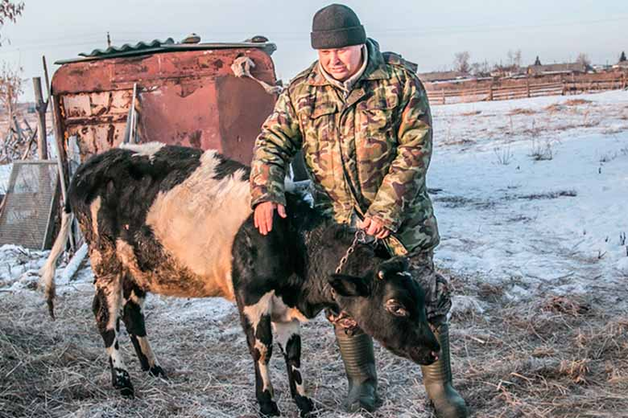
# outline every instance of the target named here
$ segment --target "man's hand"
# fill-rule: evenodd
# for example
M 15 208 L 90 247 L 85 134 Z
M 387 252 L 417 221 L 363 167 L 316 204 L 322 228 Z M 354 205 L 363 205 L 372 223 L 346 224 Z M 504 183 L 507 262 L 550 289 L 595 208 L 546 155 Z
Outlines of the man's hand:
M 284 205 L 278 204 L 271 201 L 266 201 L 268 202 L 263 202 L 255 206 L 254 213 L 254 225 L 259 231 L 262 235 L 267 235 L 272 229 L 273 213 L 276 208 L 278 213 L 282 218 L 286 218 L 286 213 Z
M 366 217 L 358 226 L 359 228 L 364 229 L 367 234 L 373 236 L 378 239 L 384 239 L 390 235 L 391 231 L 384 226 L 381 222 L 374 218 Z

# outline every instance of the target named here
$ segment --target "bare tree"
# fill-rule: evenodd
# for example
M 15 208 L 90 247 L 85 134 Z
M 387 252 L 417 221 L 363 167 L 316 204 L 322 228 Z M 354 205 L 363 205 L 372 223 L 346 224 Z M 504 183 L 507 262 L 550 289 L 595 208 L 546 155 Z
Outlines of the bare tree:
M 9 125 L 8 134 L 1 133 L 0 142 L 0 163 L 4 161 L 10 161 L 16 157 L 18 153 L 22 151 L 24 141 L 20 134 L 20 128 L 15 121 L 14 114 L 19 96 L 23 92 L 22 87 L 23 81 L 21 77 L 22 68 L 14 68 L 4 63 L 0 69 L 0 110 L 4 111 L 8 117 Z M 0 30 L 6 22 L 15 22 L 22 13 L 24 6 L 23 2 L 14 2 L 10 0 L 0 0 Z M 13 133 L 17 132 L 17 140 L 13 142 Z M 2 39 L 0 35 L 0 47 L 2 44 Z M 28 146 L 30 149 L 30 141 Z
M 577 58 L 576 61 L 576 63 L 586 66 L 590 66 L 590 60 L 587 54 L 583 53 L 580 53 Z
M 521 67 L 522 59 L 522 55 L 521 50 L 517 50 L 515 51 L 509 50 L 508 53 L 508 65 L 515 69 L 519 69 Z
M 16 3 L 10 0 L 0 0 L 0 28 L 8 21 L 12 22 L 16 22 L 18 16 L 22 14 L 24 7 L 24 3 L 22 2 Z M 1 37 L 0 39 L 0 46 L 1 44 Z
M 486 77 L 490 76 L 491 71 L 491 67 L 487 60 L 483 61 L 485 62 L 480 62 L 472 63 L 471 66 L 471 72 L 474 76 L 479 77 Z
M 471 70 L 470 59 L 470 55 L 468 51 L 464 51 L 455 54 L 454 65 L 454 70 L 463 73 L 468 74 Z
M 21 93 L 23 93 L 23 80 L 21 77 L 22 68 L 13 68 L 5 62 L 0 69 L 0 109 L 5 112 L 11 117 L 12 117 L 17 104 L 18 99 Z
M 30 142 L 24 138 L 16 116 L 17 105 L 19 96 L 23 93 L 23 80 L 21 76 L 22 69 L 12 67 L 5 62 L 0 69 L 0 109 L 8 122 L 8 128 L 6 132 L 1 132 L 0 143 L 0 164 L 4 161 L 11 161 L 15 159 L 19 159 L 27 147 L 30 149 Z

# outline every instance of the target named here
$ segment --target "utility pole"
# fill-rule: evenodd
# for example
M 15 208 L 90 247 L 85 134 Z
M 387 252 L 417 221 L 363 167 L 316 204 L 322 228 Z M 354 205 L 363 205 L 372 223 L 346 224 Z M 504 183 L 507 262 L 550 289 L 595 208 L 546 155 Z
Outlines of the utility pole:
M 111 41 L 110 34 L 111 33 L 107 32 L 107 46 L 110 47 L 111 47 Z

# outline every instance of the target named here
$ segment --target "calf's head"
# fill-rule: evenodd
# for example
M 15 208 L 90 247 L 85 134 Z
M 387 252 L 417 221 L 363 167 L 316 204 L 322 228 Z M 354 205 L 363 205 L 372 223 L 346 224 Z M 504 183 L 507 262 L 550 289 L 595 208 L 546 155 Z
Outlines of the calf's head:
M 396 257 L 389 260 L 384 261 L 361 277 L 341 274 L 334 274 L 330 276 L 329 282 L 336 294 L 336 301 L 340 308 L 352 316 L 362 330 L 380 342 L 386 349 L 399 356 L 409 359 L 418 364 L 427 365 L 437 360 L 440 347 L 427 322 L 424 293 L 418 284 L 412 279 L 408 270 L 408 261 L 404 258 Z

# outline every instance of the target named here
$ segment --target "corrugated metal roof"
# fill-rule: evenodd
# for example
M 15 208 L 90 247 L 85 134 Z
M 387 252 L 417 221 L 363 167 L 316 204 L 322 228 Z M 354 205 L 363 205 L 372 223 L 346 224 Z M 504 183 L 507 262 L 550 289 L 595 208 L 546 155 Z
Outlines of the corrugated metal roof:
M 82 52 L 77 55 L 87 57 L 101 57 L 107 55 L 111 55 L 129 52 L 134 51 L 144 51 L 148 49 L 160 48 L 169 45 L 174 45 L 175 43 L 174 38 L 169 38 L 164 41 L 156 39 L 150 42 L 139 42 L 134 45 L 129 44 L 125 44 L 119 47 L 113 46 L 109 47 L 106 49 L 95 49 L 89 53 Z
M 176 43 L 171 37 L 163 41 L 157 39 L 150 42 L 139 42 L 135 45 L 125 44 L 119 47 L 112 46 L 106 49 L 96 49 L 89 53 L 84 52 L 77 54 L 83 58 L 73 58 L 56 61 L 55 64 L 62 64 L 95 60 L 143 55 L 166 52 L 197 50 L 225 49 L 240 48 L 255 48 L 264 50 L 270 56 L 276 49 L 276 45 L 267 41 L 264 37 L 254 37 L 253 40 L 257 39 L 263 39 L 264 41 L 253 41 L 225 43 Z

